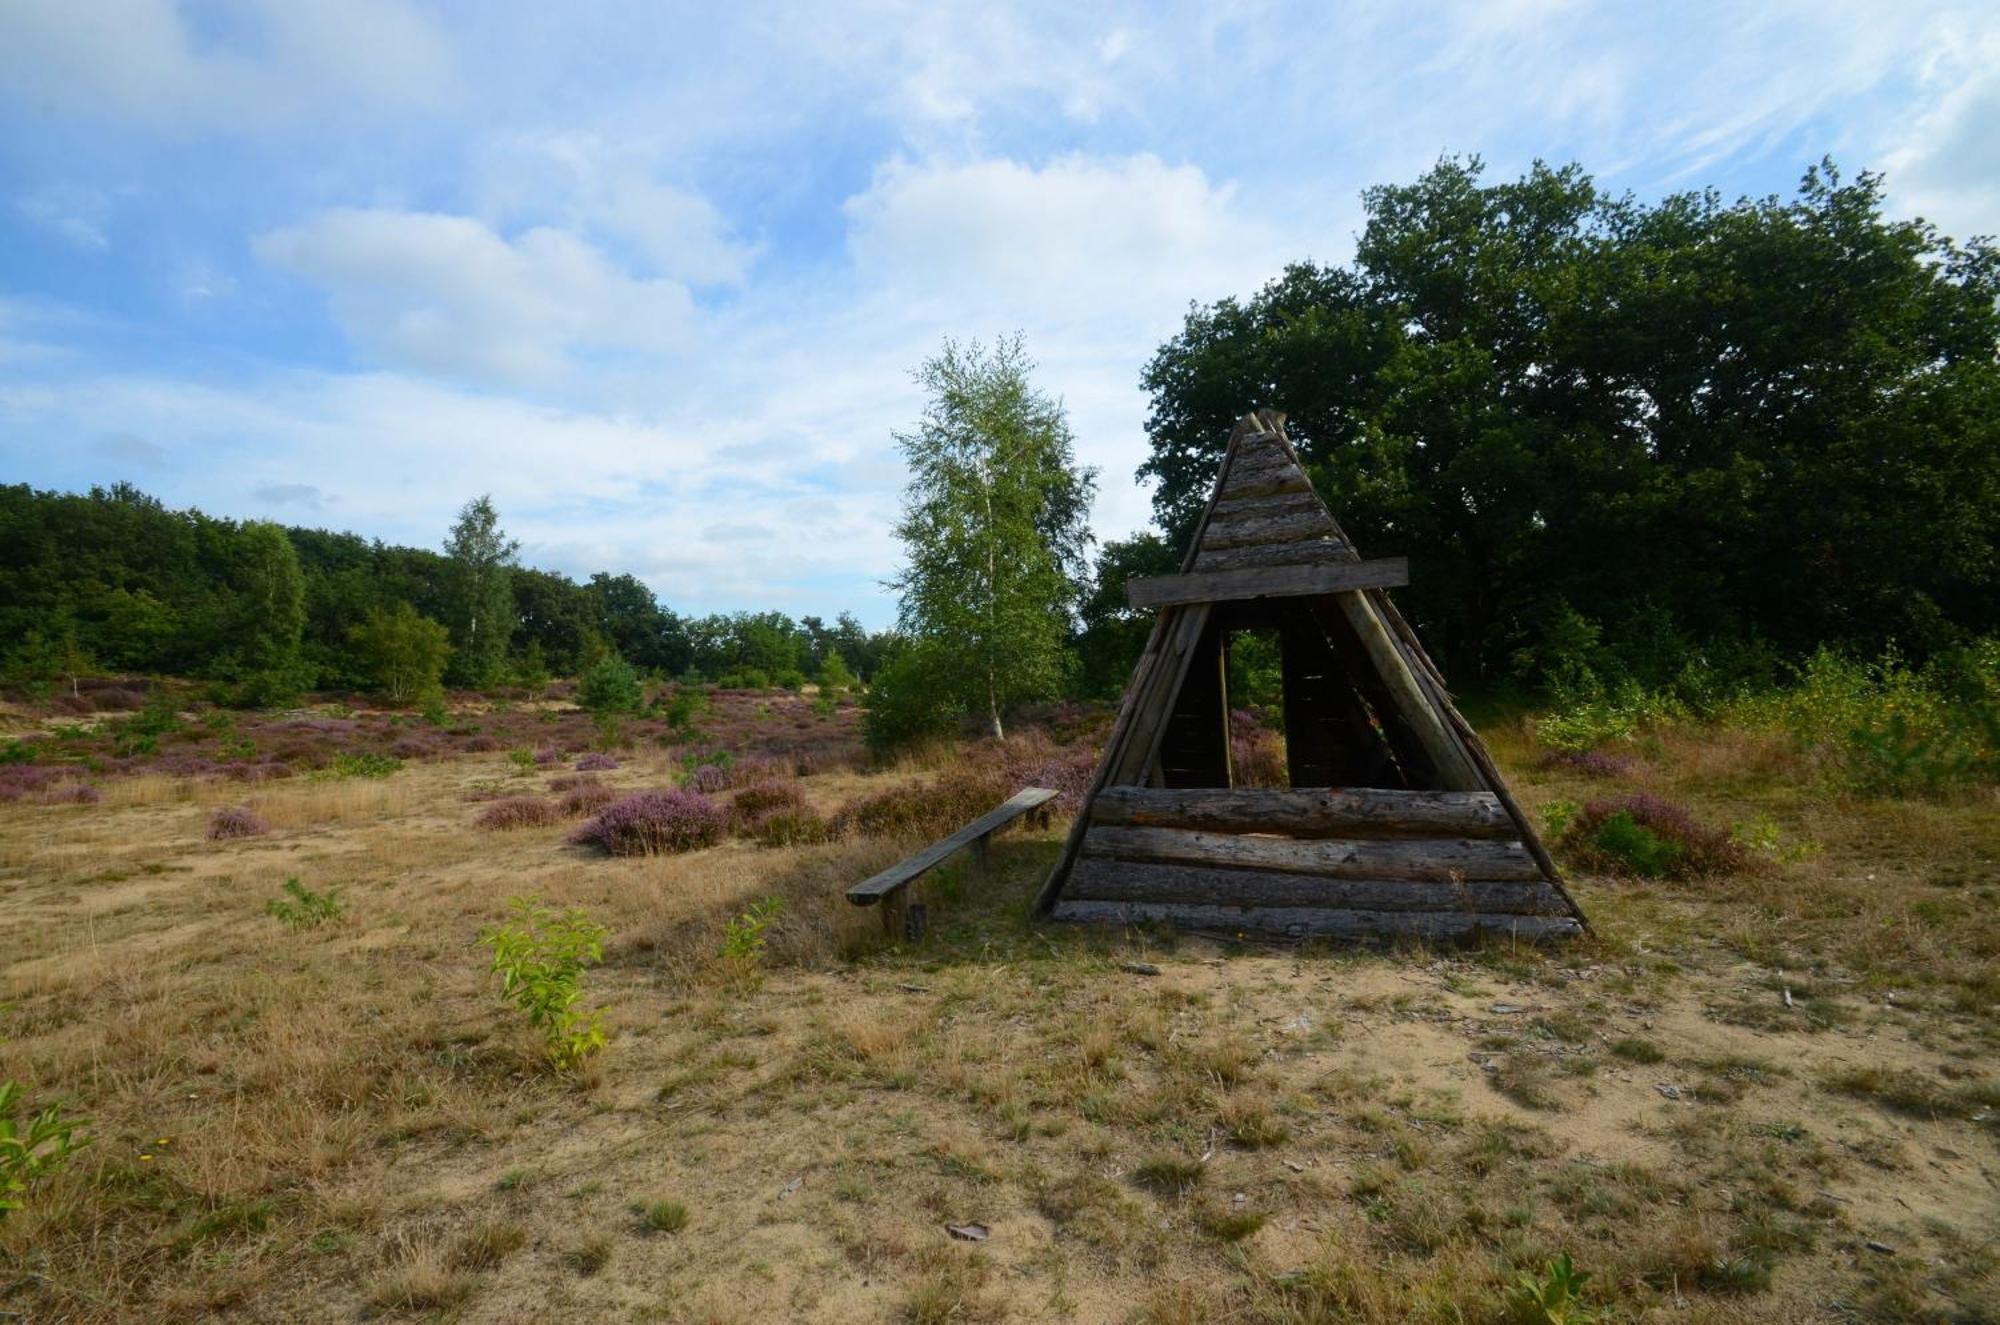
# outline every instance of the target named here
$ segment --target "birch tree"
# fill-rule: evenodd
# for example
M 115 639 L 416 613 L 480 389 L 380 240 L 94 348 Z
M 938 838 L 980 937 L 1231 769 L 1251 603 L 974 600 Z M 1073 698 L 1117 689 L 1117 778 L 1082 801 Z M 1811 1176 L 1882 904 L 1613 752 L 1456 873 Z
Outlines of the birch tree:
M 985 346 L 950 342 L 914 374 L 930 399 L 915 430 L 895 435 L 912 475 L 898 532 L 908 564 L 891 585 L 901 593 L 899 623 L 919 652 L 932 684 L 963 713 L 980 718 L 996 738 L 1004 737 L 1003 714 L 1010 705 L 1055 694 L 1060 684 L 1091 537 L 1086 523 L 1096 472 L 1077 466 L 1064 406 L 1030 385 L 1031 364 L 1019 335 Z
M 460 680 L 475 687 L 490 684 L 500 672 L 516 622 L 511 572 L 519 549 L 519 542 L 506 538 L 489 495 L 484 495 L 464 505 L 444 545 L 451 563 L 453 668 Z

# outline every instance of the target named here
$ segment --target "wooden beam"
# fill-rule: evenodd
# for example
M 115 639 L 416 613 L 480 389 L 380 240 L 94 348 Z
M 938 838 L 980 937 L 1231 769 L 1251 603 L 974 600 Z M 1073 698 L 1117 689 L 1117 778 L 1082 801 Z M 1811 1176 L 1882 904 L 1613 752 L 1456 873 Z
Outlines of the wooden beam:
M 1074 866 L 1063 897 L 1074 900 L 1231 906 L 1310 907 L 1390 911 L 1491 913 L 1565 915 L 1569 910 L 1562 896 L 1544 880 L 1481 880 L 1453 883 L 1374 879 L 1337 879 L 1316 875 L 1095 859 L 1087 855 Z
M 1243 870 L 1264 869 L 1358 879 L 1450 881 L 1454 879 L 1533 880 L 1542 878 L 1541 867 L 1518 840 L 1487 838 L 1315 839 L 1137 826 L 1097 825 L 1087 831 L 1082 848 L 1085 857 L 1217 866 Z
M 1519 831 L 1496 795 L 1489 792 L 1451 792 L 1426 790 L 1281 788 L 1168 789 L 1107 785 L 1094 796 L 1087 815 L 1092 825 L 1116 824 L 1244 832 L 1281 833 L 1296 837 L 1349 838 L 1426 836 L 1515 838 Z
M 1402 912 L 1362 909 L 1298 907 L 1262 907 L 1072 900 L 1058 899 L 1050 914 L 1055 920 L 1133 925 L 1164 923 L 1184 928 L 1285 938 L 1405 936 L 1432 939 L 1465 938 L 1483 934 L 1532 940 L 1576 936 L 1583 931 L 1574 917 L 1453 911 L 1435 912 Z
M 971 845 L 1056 797 L 1059 793 L 1053 789 L 1032 787 L 1018 793 L 1000 806 L 913 855 L 847 890 L 846 897 L 855 905 L 868 906 L 897 891 L 959 850 Z
M 1135 579 L 1127 583 L 1128 600 L 1135 609 L 1146 609 L 1186 603 L 1231 601 L 1271 597 L 1317 597 L 1334 593 L 1405 585 L 1409 582 L 1407 558 L 1396 557 L 1361 561 L 1328 561 L 1315 564 L 1274 566 Z

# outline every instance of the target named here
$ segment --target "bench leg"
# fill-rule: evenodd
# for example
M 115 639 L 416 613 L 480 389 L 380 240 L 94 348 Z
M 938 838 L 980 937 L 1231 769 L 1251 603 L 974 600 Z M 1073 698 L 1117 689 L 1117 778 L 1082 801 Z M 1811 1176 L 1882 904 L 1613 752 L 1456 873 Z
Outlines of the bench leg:
M 897 888 L 883 898 L 880 904 L 881 919 L 885 937 L 892 942 L 902 941 L 907 921 L 906 888 Z
M 976 871 L 983 880 L 991 877 L 990 835 L 983 835 L 974 839 L 971 845 L 971 854 Z

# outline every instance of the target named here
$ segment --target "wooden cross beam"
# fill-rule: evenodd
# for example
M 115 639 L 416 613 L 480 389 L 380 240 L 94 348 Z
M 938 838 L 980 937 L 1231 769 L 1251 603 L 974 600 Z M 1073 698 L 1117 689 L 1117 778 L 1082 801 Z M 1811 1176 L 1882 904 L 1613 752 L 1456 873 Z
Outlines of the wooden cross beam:
M 1141 609 L 1202 602 L 1217 602 L 1272 597 L 1320 596 L 1333 593 L 1403 586 L 1409 583 L 1407 558 L 1393 558 L 1261 567 L 1128 580 L 1127 589 L 1130 606 Z

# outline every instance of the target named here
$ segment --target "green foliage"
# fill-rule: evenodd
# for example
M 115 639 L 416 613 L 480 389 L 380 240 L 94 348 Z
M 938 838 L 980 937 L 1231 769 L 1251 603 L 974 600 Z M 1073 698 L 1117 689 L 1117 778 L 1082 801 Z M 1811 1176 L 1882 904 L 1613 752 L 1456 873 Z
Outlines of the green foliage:
M 821 664 L 818 675 L 818 685 L 823 694 L 835 696 L 848 692 L 856 686 L 856 678 L 843 657 L 837 652 L 829 652 Z
M 689 1213 L 684 1203 L 668 1200 L 654 1201 L 644 1208 L 644 1223 L 649 1230 L 677 1234 L 685 1228 L 689 1220 Z
M 1350 265 L 1296 264 L 1253 295 L 1196 308 L 1144 370 L 1156 515 L 1170 545 L 1182 546 L 1207 498 L 1231 423 L 1252 405 L 1280 408 L 1312 478 L 1364 551 L 1417 559 L 1411 586 L 1399 596 L 1454 680 L 1516 672 L 1539 686 L 1675 684 L 1686 662 L 1727 682 L 1826 644 L 1868 656 L 1897 638 L 1923 656 L 2000 627 L 2000 252 L 1981 240 L 1959 246 L 1924 223 L 1885 217 L 1881 178 L 1813 168 L 1793 196 L 1728 201 L 1708 190 L 1644 201 L 1600 189 L 1578 166 L 1534 166 L 1518 179 L 1488 180 L 1478 159 L 1444 159 L 1413 182 L 1368 190 L 1364 228 Z
M 464 505 L 444 545 L 450 565 L 450 628 L 455 676 L 467 684 L 481 687 L 490 685 L 501 673 L 518 615 L 511 578 L 519 548 L 518 542 L 507 538 L 499 526 L 498 516 L 489 496 L 482 495 Z
M 401 770 L 404 761 L 390 756 L 366 752 L 338 753 L 326 767 L 312 771 L 308 777 L 317 780 L 344 780 L 354 778 L 385 778 Z
M 1674 874 L 1685 853 L 1681 846 L 1640 825 L 1629 811 L 1619 810 L 1606 817 L 1590 836 L 1590 844 L 1599 853 L 1616 864 L 1620 872 L 1644 878 L 1664 878 Z
M 908 563 L 893 584 L 901 596 L 899 622 L 918 645 L 902 662 L 933 671 L 925 686 L 965 715 L 976 715 L 999 737 L 1003 712 L 1014 704 L 1055 694 L 1064 680 L 1073 612 L 1081 596 L 1094 472 L 1077 466 L 1062 404 L 1036 391 L 1028 381 L 1032 365 L 1017 337 L 986 348 L 949 342 L 915 374 L 929 400 L 916 430 L 896 436 L 912 476 L 898 530 Z
M 304 660 L 301 649 L 305 621 L 304 580 L 297 552 L 283 527 L 266 521 L 242 525 L 231 565 L 231 579 L 235 594 L 227 634 L 234 645 L 225 656 L 223 674 L 238 683 L 235 701 L 248 707 L 266 707 L 294 701 L 312 681 L 312 669 Z
M 608 931 L 591 921 L 579 908 L 558 912 L 531 898 L 514 898 L 510 905 L 513 922 L 483 931 L 482 940 L 493 952 L 491 968 L 500 978 L 502 996 L 515 1005 L 544 1036 L 549 1061 L 559 1072 L 571 1072 L 607 1044 L 602 1009 L 585 1011 L 577 1006 L 581 998 L 580 982 L 587 967 L 601 961 L 603 940 Z
M 950 680 L 951 667 L 943 650 L 921 642 L 904 647 L 879 669 L 865 700 L 864 737 L 871 751 L 881 756 L 955 731 L 963 711 L 962 700 Z
M 755 903 L 747 910 L 726 923 L 719 952 L 723 958 L 754 969 L 762 957 L 766 948 L 765 930 L 776 920 L 782 909 L 782 899 L 771 895 Z
M 446 628 L 419 614 L 408 602 L 400 602 L 387 609 L 371 607 L 362 623 L 350 629 L 349 638 L 361 663 L 388 698 L 396 702 L 426 700 L 441 693 L 441 681 L 451 649 Z
M 1524 1271 L 1517 1274 L 1514 1293 L 1514 1319 L 1528 1325 L 1581 1325 L 1596 1318 L 1597 1313 L 1583 1302 L 1583 1287 L 1592 1275 L 1576 1269 L 1569 1253 L 1565 1251 L 1546 1265 L 1540 1274 Z
M 297 876 L 292 876 L 282 885 L 283 897 L 267 900 L 266 911 L 294 931 L 316 928 L 341 916 L 346 909 L 335 890 L 319 892 L 305 886 Z
M 63 1117 L 58 1107 L 50 1105 L 24 1124 L 15 1116 L 22 1092 L 15 1081 L 0 1082 L 0 1223 L 11 1213 L 23 1208 L 32 1189 L 52 1176 L 78 1151 L 86 1147 L 90 1140 L 74 1135 L 82 1120 Z
M 641 706 L 642 690 L 637 673 L 622 657 L 613 653 L 604 656 L 581 676 L 578 688 L 578 705 L 600 721 L 637 712 Z
M 684 740 L 692 735 L 695 719 L 709 707 L 708 695 L 698 687 L 679 684 L 661 709 L 661 715 L 672 733 Z

